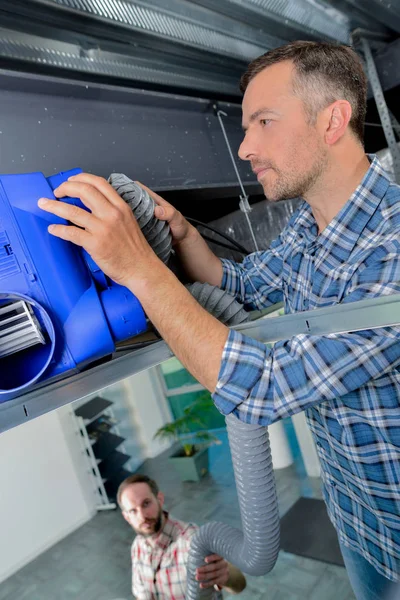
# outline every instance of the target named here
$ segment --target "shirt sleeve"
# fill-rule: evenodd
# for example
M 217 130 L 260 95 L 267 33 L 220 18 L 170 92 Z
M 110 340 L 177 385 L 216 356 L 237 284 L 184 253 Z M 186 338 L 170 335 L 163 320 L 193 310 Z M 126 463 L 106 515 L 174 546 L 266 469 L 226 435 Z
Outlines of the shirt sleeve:
M 179 539 L 180 548 L 182 552 L 182 556 L 184 556 L 184 561 L 186 565 L 188 560 L 190 547 L 193 535 L 198 531 L 199 527 L 192 523 L 188 523 L 185 529 Z
M 223 270 L 221 288 L 232 294 L 249 309 L 260 310 L 283 300 L 282 288 L 282 258 L 284 246 L 283 237 L 279 236 L 271 245 L 267 251 L 253 253 L 246 257 L 241 264 L 225 259 L 221 259 Z
M 316 404 L 341 397 L 392 370 L 400 365 L 400 326 L 395 326 L 344 334 L 333 334 L 318 336 L 302 334 L 269 346 L 231 330 L 224 348 L 217 385 L 213 397 L 217 407 L 224 415 L 232 412 L 243 422 L 268 425 L 279 419 L 292 415 Z M 400 293 L 400 246 L 389 249 L 378 248 L 372 261 L 368 260 L 356 273 L 350 283 L 344 303 Z

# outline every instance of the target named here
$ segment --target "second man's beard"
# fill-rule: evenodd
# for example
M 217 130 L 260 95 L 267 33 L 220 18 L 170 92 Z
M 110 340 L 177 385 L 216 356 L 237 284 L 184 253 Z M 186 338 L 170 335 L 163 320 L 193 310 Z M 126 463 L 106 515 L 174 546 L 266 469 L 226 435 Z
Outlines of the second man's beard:
M 153 525 L 152 527 L 148 532 L 148 533 L 141 530 L 142 529 L 136 530 L 137 534 L 142 536 L 145 537 L 150 537 L 153 535 L 157 534 L 161 529 L 163 521 L 163 512 L 161 507 L 160 507 L 158 515 L 153 524 L 153 520 L 149 521 Z

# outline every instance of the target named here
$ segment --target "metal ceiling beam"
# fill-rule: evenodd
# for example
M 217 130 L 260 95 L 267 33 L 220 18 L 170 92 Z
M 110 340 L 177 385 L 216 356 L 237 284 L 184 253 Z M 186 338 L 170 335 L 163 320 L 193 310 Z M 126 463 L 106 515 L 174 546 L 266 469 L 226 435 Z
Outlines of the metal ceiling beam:
M 48 37 L 53 38 L 53 27 L 69 28 L 76 33 L 88 33 L 88 27 L 92 36 L 99 32 L 99 39 L 106 36 L 117 40 L 120 31 L 129 32 L 131 42 L 166 49 L 170 54 L 172 45 L 182 48 L 190 49 L 245 61 L 246 62 L 271 48 L 285 43 L 275 35 L 264 32 L 214 12 L 181 0 L 170 0 L 166 3 L 159 0 L 136 1 L 116 0 L 0 0 L 0 9 L 12 16 L 20 15 L 27 19 L 25 25 L 29 33 L 30 18 L 36 22 L 40 20 L 49 25 Z
M 347 16 L 331 7 L 306 0 L 294 0 L 290 2 L 286 0 L 217 0 L 191 0 L 192 3 L 198 4 L 257 28 L 265 31 L 273 30 L 277 36 L 286 40 L 305 39 L 313 39 L 317 40 L 326 39 L 335 40 L 348 44 L 350 37 L 350 23 Z
M 381 20 L 381 15 L 373 16 L 368 9 L 366 11 L 365 7 L 367 3 L 374 0 L 353 0 L 324 0 L 324 3 L 331 6 L 346 15 L 349 20 L 349 23 L 351 31 L 358 28 L 362 28 L 368 30 L 378 33 L 389 33 L 393 29 L 388 25 L 384 24 L 384 20 Z
M 347 4 L 346 12 L 357 11 L 357 13 L 362 13 L 372 26 L 374 22 L 381 23 L 390 30 L 400 33 L 400 3 L 395 0 L 345 0 L 344 9 Z M 371 28 L 369 24 L 367 28 Z
M 52 384 L 42 386 L 13 400 L 0 404 L 0 432 L 4 431 L 79 399 L 83 398 L 134 374 L 157 365 L 173 356 L 165 342 L 160 341 L 146 348 L 129 352 L 125 355 Z M 250 323 L 246 323 L 234 328 L 243 334 L 268 344 L 302 334 L 315 335 L 323 335 L 392 326 L 400 324 L 400 294 L 375 299 L 371 299 L 293 314 L 275 318 L 265 318 Z
M 145 1 L 108 0 L 0 0 L 0 19 L 3 28 L 0 41 L 0 57 L 48 69 L 53 68 L 70 70 L 99 76 L 114 77 L 145 84 L 214 93 L 219 97 L 239 97 L 238 80 L 250 60 L 285 41 L 278 37 L 183 0 L 149 0 Z
M 226 69 L 215 64 L 211 71 L 211 64 L 197 62 L 195 68 L 188 59 L 179 64 L 159 57 L 140 55 L 132 56 L 104 50 L 94 47 L 85 47 L 75 44 L 46 39 L 41 37 L 8 30 L 0 29 L 0 57 L 10 60 L 23 62 L 30 66 L 37 65 L 93 75 L 98 75 L 133 81 L 198 91 L 200 93 L 213 93 L 223 96 L 240 96 L 239 81 L 242 70 L 237 64 L 236 68 Z
M 379 77 L 383 90 L 386 91 L 400 85 L 400 38 L 387 45 L 383 49 L 376 54 L 374 58 Z
M 315 0 L 220 0 L 216 3 L 212 0 L 117 0 L 0 0 L 0 17 L 2 25 L 19 31 L 1 31 L 0 57 L 44 68 L 54 68 L 90 74 L 94 76 L 112 77 L 152 86 L 169 86 L 175 89 L 197 90 L 201 93 L 214 93 L 222 97 L 241 97 L 237 86 L 240 76 L 251 59 L 293 38 L 333 39 L 347 43 L 351 27 L 362 26 L 381 34 L 388 30 L 364 10 L 364 3 L 353 0 L 331 0 L 332 4 Z M 379 60 L 377 69 L 385 74 L 388 66 Z M 385 1 L 387 10 L 397 12 Z M 399 68 L 394 62 L 392 73 Z M 383 76 L 383 89 L 387 87 Z M 340 13 L 339 7 L 347 12 Z
M 98 48 L 93 40 L 81 40 L 81 45 L 48 39 L 38 36 L 0 28 L 0 58 L 22 62 L 28 65 L 39 65 L 77 72 L 111 77 L 126 80 L 198 91 L 202 93 L 213 93 L 222 97 L 237 97 L 240 101 L 239 81 L 247 63 L 236 61 L 222 65 L 217 62 L 196 60 L 195 65 L 189 55 L 172 63 L 170 58 L 163 53 L 147 52 L 136 48 L 134 54 L 127 54 L 132 50 L 125 45 L 103 42 L 104 49 Z M 400 85 L 400 38 L 386 45 L 375 54 L 375 62 L 383 90 L 386 91 Z M 369 98 L 373 93 L 369 88 Z

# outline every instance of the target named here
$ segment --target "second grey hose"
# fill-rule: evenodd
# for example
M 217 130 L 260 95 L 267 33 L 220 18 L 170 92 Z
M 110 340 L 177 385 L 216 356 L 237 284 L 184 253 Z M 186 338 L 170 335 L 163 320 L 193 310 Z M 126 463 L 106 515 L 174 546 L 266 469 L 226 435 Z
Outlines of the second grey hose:
M 187 286 L 187 288 L 195 299 L 212 315 L 221 322 L 229 326 L 237 325 L 246 321 L 249 319 L 249 314 L 237 300 L 232 295 L 218 287 L 205 283 L 196 282 Z
M 199 529 L 193 537 L 188 562 L 186 600 L 209 599 L 213 593 L 212 589 L 201 590 L 195 578 L 196 569 L 204 564 L 204 558 L 209 555 L 215 553 L 220 555 L 247 574 L 256 575 L 264 575 L 274 567 L 279 551 L 279 519 L 274 476 L 267 429 L 258 425 L 250 425 L 240 422 L 234 415 L 227 415 L 226 421 L 240 508 L 243 532 L 239 530 L 222 523 L 209 523 Z M 160 259 L 167 263 L 171 252 L 172 240 L 168 223 L 158 220 L 154 215 L 155 203 L 146 191 L 123 174 L 111 174 L 109 181 L 116 191 L 130 206 L 146 239 Z M 217 287 L 206 284 L 195 283 L 188 287 L 192 294 L 203 307 L 222 322 L 228 325 L 235 325 L 247 320 L 248 314 L 233 296 Z
M 187 581 L 186 600 L 196 600 L 210 598 L 213 593 L 213 589 L 200 589 L 195 577 L 196 569 L 204 564 L 204 558 L 216 552 L 245 573 L 258 576 L 267 574 L 274 566 L 278 556 L 280 540 L 280 526 L 272 461 L 269 444 L 269 437 L 267 428 L 257 425 L 242 423 L 233 415 L 227 415 L 226 421 L 241 515 L 243 531 L 221 523 L 211 522 L 201 527 L 192 538 L 187 569 Z

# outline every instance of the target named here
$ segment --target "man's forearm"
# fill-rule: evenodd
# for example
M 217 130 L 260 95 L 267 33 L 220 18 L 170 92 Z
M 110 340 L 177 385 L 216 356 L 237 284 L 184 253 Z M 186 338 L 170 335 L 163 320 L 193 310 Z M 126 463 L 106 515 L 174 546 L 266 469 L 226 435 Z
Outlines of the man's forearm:
M 208 282 L 213 285 L 220 286 L 221 284 L 223 271 L 221 261 L 210 249 L 205 241 L 194 227 L 191 226 L 189 235 L 181 243 L 176 245 L 175 249 L 181 261 L 183 268 L 192 281 Z
M 242 572 L 236 567 L 229 563 L 228 562 L 229 574 L 229 578 L 226 584 L 223 589 L 229 593 L 234 594 L 238 594 L 242 592 L 246 586 L 246 580 Z
M 138 282 L 134 280 L 128 285 L 132 292 L 137 296 L 149 318 L 178 358 L 191 373 L 204 387 L 213 392 L 217 383 L 222 354 L 229 332 L 228 328 L 206 312 L 197 302 L 169 269 L 158 260 L 149 271 L 148 277 L 144 280 Z

